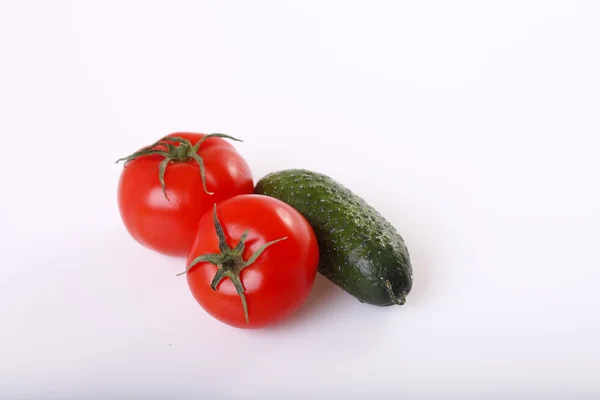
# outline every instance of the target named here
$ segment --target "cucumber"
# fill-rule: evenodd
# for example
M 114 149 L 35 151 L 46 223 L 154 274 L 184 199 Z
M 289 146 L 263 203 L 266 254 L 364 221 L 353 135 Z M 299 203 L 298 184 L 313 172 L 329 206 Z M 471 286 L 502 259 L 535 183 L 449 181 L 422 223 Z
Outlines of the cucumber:
M 274 197 L 290 205 L 302 214 L 311 225 L 317 237 L 320 255 L 319 272 L 331 281 L 362 302 L 380 306 L 403 305 L 412 287 L 413 276 L 411 263 L 408 250 L 404 240 L 394 227 L 378 212 L 363 199 L 341 184 L 326 175 L 303 169 L 291 169 L 268 174 L 257 182 L 255 193 Z

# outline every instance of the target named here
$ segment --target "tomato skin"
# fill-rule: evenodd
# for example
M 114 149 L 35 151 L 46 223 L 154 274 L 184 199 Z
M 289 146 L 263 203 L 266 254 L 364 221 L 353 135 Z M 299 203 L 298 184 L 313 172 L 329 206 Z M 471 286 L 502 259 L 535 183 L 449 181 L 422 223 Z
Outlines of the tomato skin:
M 165 158 L 159 155 L 146 155 L 130 161 L 123 167 L 118 186 L 118 205 L 122 220 L 129 234 L 138 242 L 144 246 L 165 255 L 186 257 L 195 237 L 198 222 L 204 213 L 212 208 L 214 204 L 236 195 L 253 193 L 253 180 L 251 171 L 247 163 L 234 147 L 223 138 L 211 137 L 205 140 L 197 151 L 204 161 L 207 188 L 213 195 L 206 193 L 203 188 L 198 164 L 194 161 L 172 162 L 167 166 L 164 177 L 168 201 L 165 197 L 159 179 L 159 165 Z M 177 136 L 189 140 L 194 144 L 206 135 L 201 133 L 177 132 L 166 136 L 171 137 Z M 166 149 L 163 145 L 156 149 Z
M 312 289 L 317 272 L 319 256 L 317 240 L 314 232 L 304 217 L 290 206 L 276 199 L 266 196 L 251 194 L 233 197 L 217 205 L 217 214 L 230 247 L 235 247 L 244 231 L 249 231 L 242 257 L 246 262 L 263 244 L 284 237 L 288 238 L 269 246 L 252 264 L 241 271 L 240 276 L 244 288 L 248 307 L 249 323 L 246 322 L 241 300 L 230 278 L 225 278 L 217 285 L 216 290 L 211 289 L 211 283 L 217 271 L 217 266 L 207 262 L 201 262 L 190 268 L 186 274 L 189 287 L 194 298 L 211 316 L 231 326 L 241 328 L 260 328 L 283 320 L 295 312 L 306 300 Z M 187 260 L 187 267 L 197 257 L 204 254 L 220 252 L 212 213 L 206 213 L 199 222 L 197 235 Z

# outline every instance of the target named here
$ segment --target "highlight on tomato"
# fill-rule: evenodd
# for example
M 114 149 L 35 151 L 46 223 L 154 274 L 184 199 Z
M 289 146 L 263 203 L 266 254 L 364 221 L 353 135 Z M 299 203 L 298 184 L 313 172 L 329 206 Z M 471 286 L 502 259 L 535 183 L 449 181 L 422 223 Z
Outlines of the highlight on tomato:
M 206 213 L 199 222 L 196 237 L 187 259 L 186 273 L 189 288 L 196 301 L 213 317 L 229 325 L 240 328 L 258 328 L 279 322 L 290 316 L 301 307 L 311 292 L 317 272 L 319 257 L 318 245 L 314 231 L 305 218 L 296 210 L 280 200 L 262 195 L 251 194 L 236 196 L 214 205 L 212 213 Z
M 223 139 L 240 140 L 225 134 L 208 134 L 185 132 L 178 132 L 166 136 L 156 142 L 137 151 L 132 154 L 116 161 L 125 161 L 118 185 L 118 205 L 122 220 L 129 234 L 139 243 L 162 254 L 186 257 L 194 240 L 199 219 L 215 204 L 237 195 L 252 193 L 253 189 L 252 173 L 247 163 L 234 146 Z

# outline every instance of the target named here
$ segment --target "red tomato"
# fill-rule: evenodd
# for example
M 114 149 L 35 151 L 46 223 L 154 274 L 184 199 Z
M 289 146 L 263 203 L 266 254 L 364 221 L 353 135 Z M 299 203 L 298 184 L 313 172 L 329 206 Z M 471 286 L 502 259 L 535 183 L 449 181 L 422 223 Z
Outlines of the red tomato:
M 118 203 L 122 220 L 131 236 L 141 244 L 163 254 L 178 256 L 187 256 L 194 239 L 198 222 L 204 213 L 210 210 L 214 204 L 236 195 L 252 193 L 253 185 L 251 170 L 246 162 L 233 146 L 222 138 L 230 136 L 220 134 L 210 135 L 183 132 L 170 134 L 163 140 L 145 148 L 121 160 L 126 160 L 118 186 Z M 161 180 L 160 171 L 164 172 L 163 186 Z M 202 170 L 205 177 L 205 187 L 203 187 Z M 207 137 L 198 145 L 200 139 Z
M 206 213 L 199 222 L 197 235 L 187 260 L 187 278 L 189 287 L 196 301 L 213 317 L 232 326 L 242 328 L 258 328 L 280 321 L 289 316 L 302 305 L 312 290 L 318 266 L 319 254 L 317 241 L 314 231 L 304 217 L 295 209 L 279 200 L 267 196 L 251 194 L 233 197 L 215 206 L 213 212 Z

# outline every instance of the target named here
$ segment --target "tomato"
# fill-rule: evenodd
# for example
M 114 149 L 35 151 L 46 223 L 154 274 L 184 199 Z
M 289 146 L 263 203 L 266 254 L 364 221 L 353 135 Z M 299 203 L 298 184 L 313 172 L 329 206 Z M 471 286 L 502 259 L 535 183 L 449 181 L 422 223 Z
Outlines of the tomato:
M 225 323 L 238 328 L 259 328 L 281 321 L 296 311 L 304 302 L 312 290 L 318 266 L 319 252 L 315 233 L 305 218 L 292 207 L 277 199 L 262 195 L 251 194 L 233 197 L 214 206 L 213 212 L 205 214 L 199 223 L 196 238 L 188 256 L 186 273 L 188 285 L 195 300 L 212 316 Z
M 122 220 L 130 235 L 139 243 L 160 253 L 176 256 L 187 256 L 195 237 L 198 221 L 215 204 L 236 195 L 253 193 L 253 181 L 251 171 L 245 160 L 225 138 L 235 139 L 223 134 L 208 135 L 196 133 L 181 132 L 168 135 L 160 141 L 120 160 L 126 160 L 118 185 L 118 204 Z

